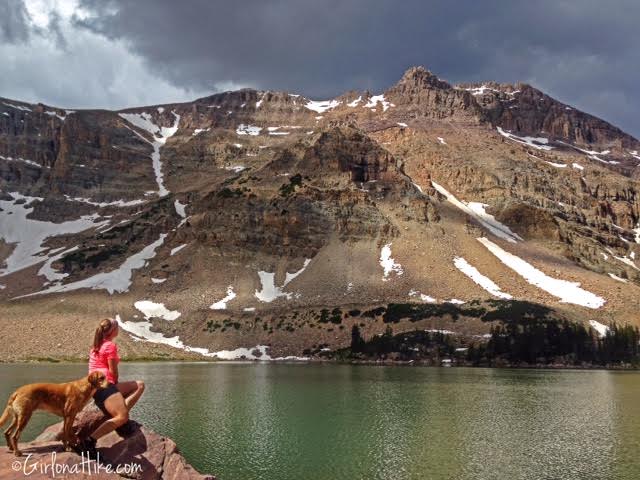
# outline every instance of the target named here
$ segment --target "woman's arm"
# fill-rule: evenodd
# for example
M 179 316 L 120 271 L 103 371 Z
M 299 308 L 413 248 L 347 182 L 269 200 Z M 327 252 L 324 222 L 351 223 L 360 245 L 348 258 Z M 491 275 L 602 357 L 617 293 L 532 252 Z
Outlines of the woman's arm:
M 114 378 L 116 385 L 118 382 L 118 360 L 115 358 L 109 358 L 108 360 L 108 364 L 109 370 L 112 374 Z

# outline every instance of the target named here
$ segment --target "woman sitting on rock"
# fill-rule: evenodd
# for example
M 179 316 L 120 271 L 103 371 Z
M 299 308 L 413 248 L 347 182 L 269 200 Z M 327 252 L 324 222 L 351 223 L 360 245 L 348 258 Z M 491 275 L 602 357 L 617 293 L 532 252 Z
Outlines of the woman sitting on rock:
M 78 446 L 78 450 L 88 452 L 89 456 L 95 455 L 96 440 L 114 430 L 122 435 L 127 433 L 127 423 L 129 419 L 129 412 L 140 398 L 144 390 L 144 381 L 135 381 L 119 382 L 118 371 L 119 359 L 117 345 L 112 341 L 118 334 L 119 328 L 116 319 L 103 319 L 95 331 L 93 346 L 89 355 L 89 372 L 100 370 L 105 373 L 109 385 L 105 388 L 97 390 L 93 398 L 96 405 L 110 418 L 103 423 Z

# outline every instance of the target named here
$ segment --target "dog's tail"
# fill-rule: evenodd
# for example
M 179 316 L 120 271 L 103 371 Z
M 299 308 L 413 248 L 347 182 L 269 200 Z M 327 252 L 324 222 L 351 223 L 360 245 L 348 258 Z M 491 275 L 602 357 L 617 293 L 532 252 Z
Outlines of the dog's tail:
M 2 427 L 6 422 L 9 418 L 12 408 L 13 407 L 11 407 L 16 395 L 12 394 L 7 403 L 7 405 L 5 409 L 0 418 L 0 427 Z

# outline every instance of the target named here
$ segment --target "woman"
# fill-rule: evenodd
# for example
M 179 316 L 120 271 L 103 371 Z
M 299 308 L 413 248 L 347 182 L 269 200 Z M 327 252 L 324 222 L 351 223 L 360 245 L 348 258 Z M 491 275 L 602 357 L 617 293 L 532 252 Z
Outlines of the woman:
M 144 382 L 138 381 L 119 382 L 118 371 L 119 359 L 117 345 L 112 341 L 118 334 L 119 328 L 116 319 L 103 319 L 95 332 L 93 345 L 89 357 L 89 373 L 98 370 L 104 372 L 109 383 L 106 388 L 97 390 L 93 398 L 96 405 L 110 418 L 99 426 L 93 433 L 78 446 L 80 451 L 85 451 L 91 456 L 95 456 L 96 441 L 101 437 L 116 429 L 121 433 L 129 419 L 129 412 L 139 399 L 144 391 Z

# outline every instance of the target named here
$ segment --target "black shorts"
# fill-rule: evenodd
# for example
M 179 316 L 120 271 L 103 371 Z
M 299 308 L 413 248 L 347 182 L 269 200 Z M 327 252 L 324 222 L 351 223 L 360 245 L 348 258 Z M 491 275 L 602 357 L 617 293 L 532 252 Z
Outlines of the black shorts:
M 110 416 L 109 412 L 105 408 L 104 403 L 107 398 L 114 394 L 119 393 L 119 391 L 115 384 L 109 383 L 107 387 L 103 388 L 97 390 L 93 397 L 95 403 L 98 408 L 106 415 Z

